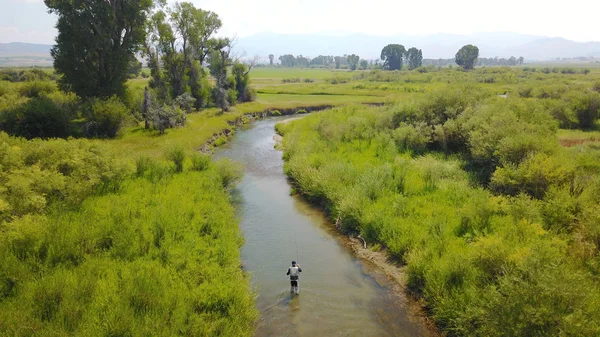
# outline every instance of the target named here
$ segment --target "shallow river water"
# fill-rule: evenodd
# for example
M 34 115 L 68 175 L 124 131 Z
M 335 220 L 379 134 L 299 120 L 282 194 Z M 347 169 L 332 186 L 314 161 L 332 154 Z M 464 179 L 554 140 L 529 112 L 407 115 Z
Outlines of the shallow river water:
M 253 123 L 248 129 L 238 131 L 230 143 L 218 150 L 215 156 L 230 158 L 245 165 L 245 176 L 233 192 L 238 208 L 240 223 L 245 239 L 242 254 L 244 268 L 250 273 L 253 287 L 258 295 L 257 306 L 261 314 L 256 336 L 431 336 L 428 330 L 407 308 L 405 299 L 393 293 L 386 279 L 375 268 L 357 259 L 349 248 L 342 245 L 337 233 L 320 212 L 296 196 L 290 196 L 290 188 L 283 171 L 282 153 L 274 148 L 274 125 L 283 118 L 272 118 Z M 303 270 L 300 276 L 300 296 L 290 295 L 289 282 L 286 272 L 292 260 L 298 260 Z

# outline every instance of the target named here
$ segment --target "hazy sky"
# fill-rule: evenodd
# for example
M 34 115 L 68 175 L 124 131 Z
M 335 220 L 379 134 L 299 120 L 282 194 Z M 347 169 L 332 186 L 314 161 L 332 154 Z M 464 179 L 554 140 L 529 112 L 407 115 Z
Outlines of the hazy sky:
M 568 1 L 546 0 L 506 0 L 500 1 L 470 0 L 432 0 L 410 1 L 388 0 L 252 0 L 192 0 L 197 7 L 214 11 L 221 17 L 224 24 L 222 34 L 242 37 L 261 32 L 290 33 L 353 33 L 358 32 L 375 35 L 388 35 L 399 34 L 420 35 L 436 33 L 447 33 L 464 34 L 501 31 L 566 38 L 582 42 L 594 40 L 600 42 L 600 28 L 597 24 L 600 2 L 596 0 L 572 0 Z M 0 0 L 0 42 L 26 42 L 51 44 L 56 34 L 54 17 L 48 14 L 42 0 Z

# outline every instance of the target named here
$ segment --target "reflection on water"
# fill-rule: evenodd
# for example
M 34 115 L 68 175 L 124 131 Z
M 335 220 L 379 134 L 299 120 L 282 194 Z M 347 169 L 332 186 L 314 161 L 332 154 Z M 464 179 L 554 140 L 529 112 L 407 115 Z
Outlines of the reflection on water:
M 412 322 L 406 308 L 402 306 L 403 300 L 392 293 L 385 283 L 381 284 L 368 274 L 369 270 L 335 239 L 335 234 L 320 212 L 298 198 L 290 196 L 290 188 L 284 175 L 281 153 L 274 149 L 274 125 L 282 118 L 257 121 L 252 128 L 238 132 L 230 144 L 218 151 L 216 157 L 227 157 L 246 164 L 245 177 L 233 193 L 239 211 L 240 225 L 246 240 L 242 253 L 243 264 L 252 276 L 252 284 L 258 294 L 257 305 L 262 315 L 256 336 L 428 336 L 428 330 L 418 323 Z M 304 270 L 300 277 L 300 296 L 292 296 L 289 291 L 289 282 L 286 273 L 291 260 L 298 260 Z

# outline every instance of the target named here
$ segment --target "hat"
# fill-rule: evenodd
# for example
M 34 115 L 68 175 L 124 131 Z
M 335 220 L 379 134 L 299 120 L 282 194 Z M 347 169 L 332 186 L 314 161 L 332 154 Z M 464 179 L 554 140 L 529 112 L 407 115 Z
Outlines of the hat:
M 292 261 L 292 265 L 295 265 L 296 263 L 296 261 Z

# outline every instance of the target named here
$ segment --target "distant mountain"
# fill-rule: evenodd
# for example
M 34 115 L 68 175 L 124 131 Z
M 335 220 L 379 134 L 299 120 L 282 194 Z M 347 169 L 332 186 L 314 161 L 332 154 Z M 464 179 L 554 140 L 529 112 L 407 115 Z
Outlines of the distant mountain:
M 35 44 L 15 42 L 11 43 L 0 43 L 0 57 L 32 55 L 45 57 L 44 56 L 50 57 L 50 50 L 52 47 L 51 45 Z
M 15 42 L 10 43 L 0 43 L 0 66 L 4 67 L 23 66 L 52 66 L 53 62 L 50 53 L 51 45 L 35 44 Z
M 396 43 L 403 44 L 406 48 L 415 47 L 422 49 L 424 58 L 452 58 L 463 45 L 472 44 L 479 46 L 481 57 L 499 57 L 522 56 L 527 60 L 550 60 L 558 58 L 564 58 L 600 56 L 600 42 L 581 43 L 560 38 L 553 38 L 504 32 L 494 32 L 492 33 L 479 33 L 470 35 L 438 34 L 419 36 L 412 35 L 374 36 L 361 34 L 339 35 L 315 35 L 263 33 L 239 39 L 236 48 L 241 52 L 245 52 L 246 57 L 257 55 L 264 59 L 270 54 L 278 56 L 284 54 L 301 54 L 308 57 L 314 57 L 320 55 L 339 55 L 355 53 L 366 59 L 376 59 L 384 46 L 390 43 Z
M 526 59 L 548 59 L 565 58 L 588 57 L 600 57 L 600 42 L 592 42 L 582 43 L 576 42 L 562 38 L 540 38 L 522 45 L 509 48 L 507 48 L 507 52 L 516 55 L 522 56 Z
M 561 38 L 553 38 L 504 32 L 480 33 L 470 35 L 438 34 L 418 36 L 412 35 L 374 36 L 363 34 L 345 34 L 338 32 L 327 34 L 287 34 L 265 33 L 239 38 L 236 47 L 237 52 L 249 57 L 257 55 L 265 62 L 269 53 L 277 57 L 284 54 L 302 55 L 306 56 L 356 54 L 365 59 L 377 59 L 382 48 L 389 43 L 399 43 L 408 48 L 413 46 L 422 49 L 424 58 L 452 58 L 460 47 L 466 44 L 473 44 L 479 47 L 481 57 L 497 57 L 523 56 L 526 61 L 534 61 L 555 60 L 559 58 L 594 57 L 600 58 L 600 42 L 581 43 Z M 34 44 L 15 42 L 11 43 L 0 43 L 0 66 L 8 66 L 53 65 L 50 53 L 51 45 Z

